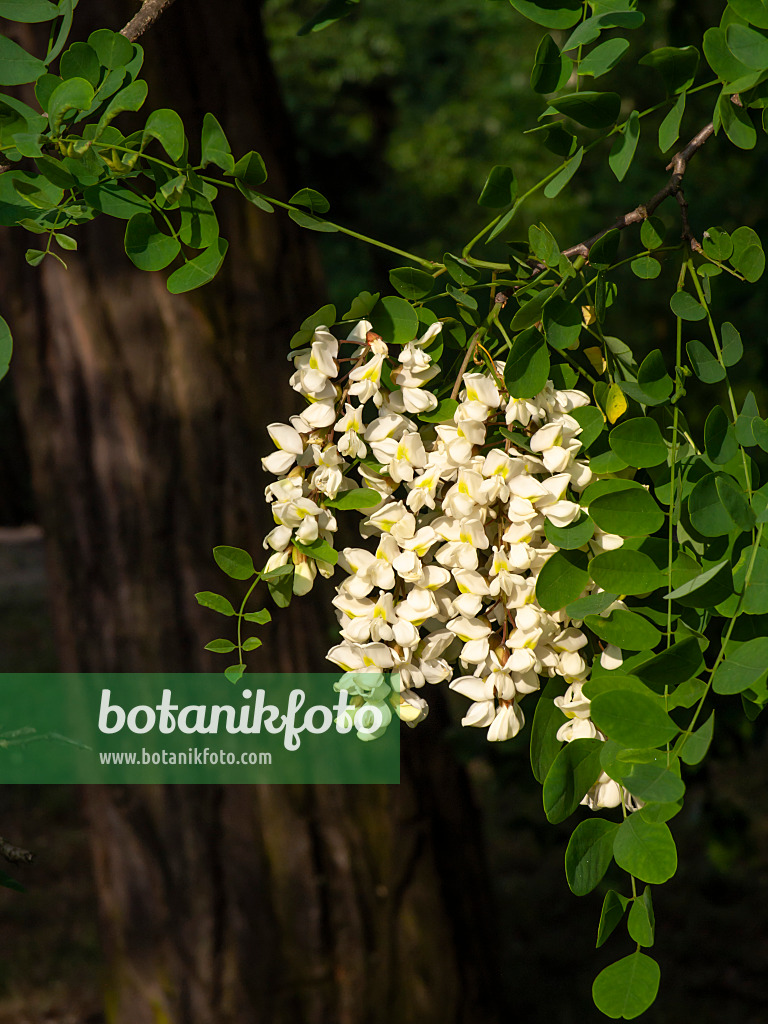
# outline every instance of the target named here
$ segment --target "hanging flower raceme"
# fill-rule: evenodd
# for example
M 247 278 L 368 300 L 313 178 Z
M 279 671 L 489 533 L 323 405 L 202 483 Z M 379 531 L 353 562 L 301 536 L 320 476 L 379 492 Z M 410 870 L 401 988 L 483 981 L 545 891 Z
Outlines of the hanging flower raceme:
M 557 739 L 603 738 L 589 717 L 590 702 L 581 692 L 591 673 L 587 636 L 562 610 L 545 610 L 537 600 L 537 577 L 557 549 L 549 533 L 573 525 L 581 515 L 580 495 L 593 479 L 587 460 L 581 458 L 581 423 L 572 413 L 590 403 L 584 392 L 556 388 L 550 381 L 535 398 L 517 399 L 504 388 L 502 362 L 463 374 L 456 402 L 448 403 L 442 421 L 434 412 L 443 407 L 433 390 L 441 375 L 429 351 L 441 341 L 439 321 L 398 350 L 386 344 L 365 319 L 340 343 L 325 326 L 316 330 L 309 347 L 292 353 L 295 370 L 290 382 L 308 404 L 289 424 L 270 424 L 268 430 L 277 450 L 262 460 L 263 469 L 280 478 L 266 489 L 276 525 L 264 542 L 274 552 L 268 565 L 295 564 L 294 593 L 310 590 L 317 570 L 326 576 L 340 570 L 334 603 L 339 620 L 340 640 L 327 655 L 345 674 L 336 687 L 348 689 L 352 708 L 385 706 L 412 727 L 428 714 L 428 686 L 444 684 L 469 703 L 461 719 L 464 726 L 484 729 L 491 743 L 513 738 L 526 724 L 522 701 L 540 688 L 542 678 L 561 677 L 568 690 L 554 702 L 564 715 Z M 633 803 L 619 785 L 603 774 L 582 801 L 593 809 Z M 362 545 L 335 550 L 336 506 L 357 511 Z M 596 529 L 588 547 L 595 553 L 619 545 L 622 539 Z M 619 654 L 609 647 L 601 657 L 614 665 Z M 358 681 L 369 677 L 378 680 L 373 687 Z

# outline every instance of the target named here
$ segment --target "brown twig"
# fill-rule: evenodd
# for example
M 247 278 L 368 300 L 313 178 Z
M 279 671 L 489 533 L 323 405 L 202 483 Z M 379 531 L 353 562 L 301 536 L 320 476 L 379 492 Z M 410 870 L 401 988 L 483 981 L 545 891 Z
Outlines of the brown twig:
M 682 229 L 681 236 L 693 251 L 697 252 L 701 252 L 702 248 L 700 244 L 693 234 L 690 226 L 688 214 L 688 204 L 685 198 L 682 188 L 678 186 L 678 190 L 674 194 L 680 210 Z
M 172 4 L 175 0 L 144 0 L 140 9 L 127 25 L 121 30 L 121 34 L 132 42 L 139 38 Z
M 691 159 L 713 134 L 713 124 L 711 121 L 689 141 L 686 146 L 673 156 L 665 169 L 673 171 L 665 186 L 661 189 L 648 201 L 616 219 L 609 227 L 603 229 L 591 237 L 563 251 L 565 257 L 583 256 L 588 258 L 590 247 L 610 230 L 621 230 L 633 224 L 640 223 L 650 217 L 666 199 L 679 193 L 682 180 Z M 681 204 L 681 210 L 684 214 L 683 230 L 685 239 L 692 239 L 687 220 L 687 204 Z M 546 267 L 537 265 L 536 270 L 540 272 Z
M 34 859 L 34 855 L 30 851 L 17 847 L 1 837 L 0 838 L 0 854 L 8 861 L 12 863 L 30 863 Z

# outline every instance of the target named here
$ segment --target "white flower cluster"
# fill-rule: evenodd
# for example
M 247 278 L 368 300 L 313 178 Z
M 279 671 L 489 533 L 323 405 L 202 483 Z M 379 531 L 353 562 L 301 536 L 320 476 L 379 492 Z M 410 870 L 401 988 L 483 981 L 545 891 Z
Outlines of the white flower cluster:
M 592 481 L 588 463 L 579 459 L 581 426 L 570 413 L 590 402 L 586 393 L 547 386 L 534 400 L 518 400 L 506 394 L 501 363 L 491 373 L 466 372 L 454 414 L 438 425 L 418 424 L 412 417 L 433 411 L 439 403 L 427 387 L 440 372 L 427 351 L 442 328 L 439 322 L 399 350 L 396 360 L 368 322 L 361 321 L 347 339 L 350 354 L 341 361 L 338 341 L 325 327 L 316 331 L 310 348 L 293 353 L 295 368 L 290 384 L 309 402 L 303 414 L 267 428 L 278 450 L 261 461 L 266 470 L 282 478 L 266 487 L 276 525 L 264 542 L 274 550 L 267 568 L 295 562 L 294 591 L 300 594 L 310 589 L 317 571 L 329 576 L 333 570 L 321 543 L 332 544 L 337 525 L 333 510 L 325 506 L 358 486 L 377 493 L 381 501 L 369 509 L 359 531 L 372 547 L 344 547 L 338 562 L 346 574 L 333 601 L 339 618 L 342 642 L 331 648 L 327 657 L 354 680 L 370 672 L 371 684 L 349 684 L 358 703 L 386 704 L 388 694 L 379 681 L 385 671 L 399 679 L 400 693 L 390 701 L 401 718 L 413 726 L 427 715 L 424 685 L 445 682 L 471 702 L 461 724 L 485 728 L 491 742 L 513 737 L 524 725 L 521 699 L 540 688 L 540 676 L 563 676 L 570 688 L 559 706 L 573 718 L 563 727 L 561 739 L 571 739 L 590 723 L 580 689 L 591 669 L 584 655 L 587 637 L 563 612 L 546 612 L 535 600 L 538 572 L 557 549 L 546 537 L 545 526 L 566 527 L 581 514 L 576 496 Z M 594 552 L 617 546 L 622 539 L 597 530 L 590 544 Z M 593 792 L 590 806 L 606 805 L 603 795 Z M 489 433 L 504 441 L 486 444 Z

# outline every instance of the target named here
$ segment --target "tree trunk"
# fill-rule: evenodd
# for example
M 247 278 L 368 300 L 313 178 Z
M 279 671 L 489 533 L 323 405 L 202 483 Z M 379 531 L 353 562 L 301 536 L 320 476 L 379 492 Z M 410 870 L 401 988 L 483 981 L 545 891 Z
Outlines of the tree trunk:
M 64 671 L 177 671 L 222 669 L 201 647 L 216 632 L 215 616 L 194 603 L 195 591 L 222 587 L 209 553 L 216 543 L 237 544 L 256 552 L 268 527 L 259 457 L 266 444 L 264 424 L 294 411 L 287 379 L 286 343 L 302 317 L 320 304 L 323 284 L 309 239 L 279 214 L 270 217 L 241 201 L 221 197 L 220 222 L 231 247 L 220 277 L 200 294 L 169 296 L 162 276 L 134 271 L 121 251 L 122 224 L 102 218 L 79 233 L 80 250 L 65 269 L 49 259 L 38 272 L 24 267 L 19 248 L 5 254 L 5 306 L 18 343 L 12 371 L 31 458 L 35 494 L 46 538 L 58 646 Z M 488 903 L 477 822 L 466 781 L 439 737 L 438 714 L 415 737 L 405 736 L 401 787 L 92 787 L 87 795 L 107 961 L 107 1020 L 116 1024 L 294 1024 L 489 1021 L 493 1018 Z M 219 114 L 237 152 L 262 151 L 276 194 L 286 194 L 291 173 L 291 141 L 268 59 L 256 4 L 179 0 L 143 40 L 152 107 L 175 106 L 192 136 L 205 107 Z M 277 616 L 264 637 L 261 671 L 318 670 L 331 633 L 318 603 L 305 598 Z M 100 25 L 123 25 L 136 6 L 119 1 L 83 3 L 75 15 L 79 38 Z

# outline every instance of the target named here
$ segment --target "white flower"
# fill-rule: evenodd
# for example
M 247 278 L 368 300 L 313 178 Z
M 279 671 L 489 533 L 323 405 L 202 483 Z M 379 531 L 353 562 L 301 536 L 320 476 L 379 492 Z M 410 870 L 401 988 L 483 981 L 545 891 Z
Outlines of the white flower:
M 514 737 L 524 725 L 524 714 L 516 702 L 506 705 L 502 705 L 497 709 L 495 717 L 488 730 L 487 737 L 488 741 L 495 742 L 502 741 Z

